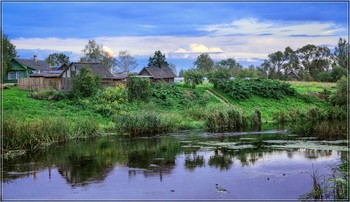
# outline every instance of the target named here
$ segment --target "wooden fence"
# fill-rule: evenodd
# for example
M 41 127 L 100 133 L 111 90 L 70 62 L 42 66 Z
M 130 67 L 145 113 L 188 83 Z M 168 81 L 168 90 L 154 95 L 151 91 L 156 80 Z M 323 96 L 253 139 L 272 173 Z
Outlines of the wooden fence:
M 22 78 L 18 79 L 18 89 L 25 90 L 36 91 L 42 89 L 49 88 L 54 89 L 60 91 L 69 91 L 71 88 L 70 79 L 68 78 L 48 77 L 31 77 L 29 78 Z M 120 80 L 106 79 L 102 79 L 101 83 L 104 88 L 109 87 L 114 87 L 117 85 L 121 85 L 125 86 L 127 82 Z
M 22 78 L 18 79 L 18 86 L 17 88 L 21 90 L 25 90 L 36 91 L 42 89 L 47 89 L 49 88 L 57 90 L 61 90 L 61 79 L 59 78 L 41 77 L 32 77 L 28 78 Z

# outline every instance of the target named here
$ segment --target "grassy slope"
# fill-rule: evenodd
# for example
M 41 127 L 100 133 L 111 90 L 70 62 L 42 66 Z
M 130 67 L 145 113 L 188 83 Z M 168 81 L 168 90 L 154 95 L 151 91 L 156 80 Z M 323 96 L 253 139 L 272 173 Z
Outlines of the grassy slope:
M 321 108 L 325 109 L 328 107 L 327 103 L 321 100 L 317 99 L 313 99 L 312 103 L 308 103 L 298 97 L 287 97 L 280 100 L 271 99 L 267 99 L 255 96 L 243 101 L 238 101 L 233 99 L 229 96 L 217 90 L 214 90 L 217 92 L 231 103 L 233 107 L 239 108 L 241 110 L 245 113 L 250 114 L 257 108 L 261 111 L 263 121 L 272 121 L 273 116 L 275 112 L 282 111 L 288 111 L 294 108 L 297 109 L 308 109 L 315 106 Z M 313 82 L 292 82 L 292 87 L 296 89 L 298 93 L 306 94 L 312 92 L 322 92 L 324 87 L 329 90 L 333 90 L 335 83 L 329 83 L 325 84 Z M 205 92 L 206 89 L 213 88 L 212 84 L 208 83 L 204 83 L 204 84 L 197 86 L 196 89 L 200 94 Z M 221 103 L 215 98 L 214 98 L 207 93 L 205 93 L 208 96 L 210 96 L 211 104 L 216 104 Z M 182 90 L 186 89 L 183 84 L 178 84 Z
M 3 107 L 4 117 L 11 116 L 16 116 L 19 118 L 23 118 L 30 119 L 34 118 L 57 117 L 64 117 L 70 119 L 92 118 L 96 121 L 102 126 L 111 124 L 111 120 L 107 118 L 102 117 L 101 115 L 89 110 L 84 110 L 71 105 L 66 102 L 68 101 L 58 101 L 38 100 L 26 97 L 31 91 L 26 91 L 18 90 L 15 86 L 10 89 L 3 90 Z
M 94 111 L 83 109 L 73 105 L 71 105 L 65 101 L 55 101 L 35 100 L 26 96 L 31 92 L 18 90 L 14 86 L 13 88 L 4 90 L 3 106 L 5 118 L 10 115 L 21 117 L 25 117 L 26 119 L 52 117 L 64 117 L 71 119 L 91 118 L 97 121 L 102 128 L 113 128 L 112 118 L 104 117 Z M 307 103 L 303 100 L 297 97 L 288 97 L 280 100 L 266 99 L 255 96 L 243 101 L 237 101 L 232 99 L 224 93 L 216 91 L 219 93 L 229 101 L 234 107 L 238 108 L 246 114 L 250 114 L 257 108 L 261 111 L 263 120 L 266 121 L 272 121 L 273 114 L 279 111 L 286 111 L 293 108 L 302 109 L 307 109 L 314 106 L 326 109 L 327 105 L 324 101 L 313 99 L 313 103 Z M 204 84 L 197 86 L 194 90 L 203 95 L 209 98 L 209 104 L 201 109 L 197 105 L 189 108 L 160 108 L 156 103 L 142 104 L 139 107 L 134 104 L 128 104 L 132 107 L 130 111 L 137 111 L 141 109 L 147 109 L 156 111 L 165 114 L 171 114 L 182 120 L 181 124 L 183 129 L 190 128 L 199 128 L 204 126 L 204 115 L 207 109 L 211 107 L 228 107 L 221 103 L 218 99 L 206 92 L 206 90 L 214 87 L 209 83 L 204 83 Z M 330 90 L 334 89 L 335 84 L 330 83 L 326 84 L 322 84 L 313 82 L 292 82 L 292 87 L 301 93 L 314 92 L 322 91 L 320 89 L 326 88 Z M 181 83 L 177 84 L 177 87 L 182 91 L 188 91 L 193 89 Z

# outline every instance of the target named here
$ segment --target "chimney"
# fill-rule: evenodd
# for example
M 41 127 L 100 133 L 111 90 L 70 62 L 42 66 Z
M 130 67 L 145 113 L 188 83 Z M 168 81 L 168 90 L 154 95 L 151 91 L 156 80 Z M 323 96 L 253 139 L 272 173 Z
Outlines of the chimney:
M 33 59 L 36 63 L 37 59 L 37 55 L 34 55 L 33 58 Z

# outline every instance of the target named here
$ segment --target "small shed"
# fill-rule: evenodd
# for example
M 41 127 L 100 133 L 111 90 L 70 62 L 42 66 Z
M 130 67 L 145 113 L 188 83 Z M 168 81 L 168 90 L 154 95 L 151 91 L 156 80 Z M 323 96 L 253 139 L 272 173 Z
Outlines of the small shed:
M 156 67 L 145 67 L 140 71 L 139 75 L 144 76 L 148 76 L 151 80 L 153 82 L 159 81 L 163 81 L 169 83 L 174 83 L 174 79 L 176 76 L 174 72 L 168 67 L 164 67 L 160 68 Z

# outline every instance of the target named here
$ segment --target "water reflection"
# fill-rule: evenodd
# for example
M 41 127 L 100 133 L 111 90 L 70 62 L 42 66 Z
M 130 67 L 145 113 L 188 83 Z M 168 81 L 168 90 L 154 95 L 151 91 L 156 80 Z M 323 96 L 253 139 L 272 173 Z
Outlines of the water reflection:
M 247 167 L 255 165 L 258 161 L 272 155 L 286 155 L 289 159 L 293 159 L 295 154 L 301 149 L 272 149 L 266 144 L 261 144 L 261 140 L 249 143 L 246 142 L 238 144 L 240 137 L 210 138 L 197 137 L 197 140 L 185 141 L 175 137 L 168 137 L 144 139 L 121 139 L 111 138 L 92 139 L 84 141 L 74 141 L 63 145 L 59 145 L 43 150 L 13 159 L 4 161 L 3 174 L 3 181 L 8 182 L 16 179 L 23 178 L 32 177 L 36 179 L 38 173 L 44 170 L 48 170 L 48 178 L 51 178 L 52 173 L 52 168 L 57 168 L 58 173 L 73 187 L 82 187 L 94 183 L 99 183 L 103 182 L 116 166 L 128 167 L 127 173 L 129 180 L 139 175 L 145 178 L 157 177 L 161 183 L 165 176 L 170 176 L 177 167 L 176 161 L 181 155 L 185 159 L 181 162 L 186 170 L 192 172 L 198 169 L 208 167 L 217 169 L 221 171 L 226 171 L 232 169 L 234 165 L 238 164 L 242 167 Z M 306 149 L 301 152 L 308 159 L 317 159 L 323 157 L 329 157 L 333 155 L 333 150 L 320 150 Z M 205 141 L 216 142 L 222 143 L 226 143 L 223 146 L 213 145 L 204 146 L 196 143 Z M 239 149 L 229 149 L 230 143 L 243 146 Z M 244 136 L 246 141 L 251 136 Z M 245 147 L 247 144 L 253 145 L 250 147 Z M 267 136 L 259 136 L 263 139 Z M 340 156 L 346 155 L 346 152 Z

